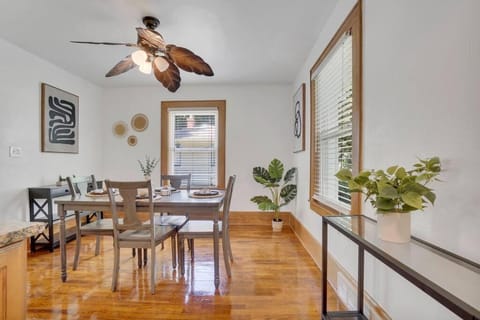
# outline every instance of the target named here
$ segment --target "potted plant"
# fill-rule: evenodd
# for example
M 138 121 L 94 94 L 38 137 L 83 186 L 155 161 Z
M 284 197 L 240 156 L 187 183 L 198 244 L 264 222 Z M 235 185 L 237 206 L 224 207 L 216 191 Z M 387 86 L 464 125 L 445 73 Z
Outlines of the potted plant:
M 147 154 L 145 157 L 145 161 L 143 161 L 137 160 L 140 166 L 140 169 L 144 176 L 146 180 L 150 180 L 151 178 L 151 174 L 154 169 L 159 162 L 159 160 L 155 158 L 153 158 L 151 159 Z
M 294 168 L 289 169 L 284 176 L 284 165 L 279 159 L 273 159 L 270 163 L 267 169 L 263 167 L 253 167 L 253 177 L 255 181 L 261 184 L 270 191 L 270 197 L 265 195 L 257 196 L 252 197 L 250 200 L 258 205 L 258 208 L 263 211 L 274 211 L 274 217 L 272 221 L 272 227 L 273 231 L 281 231 L 283 222 L 280 218 L 280 208 L 286 205 L 296 197 L 297 192 L 297 188 L 296 184 L 289 183 L 295 175 L 296 169 Z
M 348 186 L 351 192 L 359 192 L 365 195 L 365 201 L 369 200 L 372 206 L 377 209 L 378 236 L 383 240 L 402 243 L 410 241 L 410 212 L 424 209 L 428 203 L 434 204 L 436 196 L 432 189 L 425 186 L 436 179 L 441 170 L 441 165 L 438 157 L 431 157 L 433 158 L 421 159 L 413 165 L 413 169 L 407 171 L 405 168 L 397 165 L 389 167 L 386 171 L 380 170 L 367 170 L 361 172 L 354 177 L 349 169 L 341 169 L 336 173 L 336 177 L 341 181 L 348 182 Z

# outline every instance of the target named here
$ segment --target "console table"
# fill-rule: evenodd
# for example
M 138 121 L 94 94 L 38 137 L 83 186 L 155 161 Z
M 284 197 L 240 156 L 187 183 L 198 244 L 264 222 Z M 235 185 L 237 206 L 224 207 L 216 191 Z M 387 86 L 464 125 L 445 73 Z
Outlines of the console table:
M 480 320 L 480 265 L 417 238 L 413 237 L 409 243 L 401 244 L 386 242 L 377 238 L 377 226 L 374 220 L 362 215 L 346 215 L 342 216 L 322 216 L 322 319 L 355 319 L 362 320 L 367 318 L 363 315 L 364 281 L 364 252 L 366 251 L 447 308 L 463 319 Z M 327 311 L 327 264 L 328 242 L 328 226 L 332 227 L 358 245 L 358 276 L 357 311 Z M 444 272 L 433 272 L 440 267 Z
M 45 246 L 52 252 L 59 244 L 59 233 L 54 231 L 54 225 L 59 222 L 59 217 L 56 211 L 56 206 L 53 205 L 53 199 L 71 194 L 70 193 L 67 183 L 60 186 L 54 185 L 49 185 L 38 187 L 34 187 L 28 188 L 30 221 L 33 222 L 42 222 L 46 223 L 46 230 L 36 235 L 31 237 L 31 252 L 35 252 L 38 245 Z M 75 239 L 75 231 L 72 229 L 67 231 L 67 241 L 70 240 Z M 103 181 L 97 181 L 97 185 L 95 188 L 91 185 L 88 186 L 88 191 L 97 188 L 101 188 Z M 74 212 L 69 212 L 67 217 L 74 217 Z

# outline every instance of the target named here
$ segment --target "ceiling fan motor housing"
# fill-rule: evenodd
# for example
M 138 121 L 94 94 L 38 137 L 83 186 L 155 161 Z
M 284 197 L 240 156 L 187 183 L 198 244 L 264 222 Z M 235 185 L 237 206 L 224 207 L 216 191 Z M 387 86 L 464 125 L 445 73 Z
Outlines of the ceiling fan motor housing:
M 146 16 L 144 17 L 143 17 L 142 21 L 147 28 L 151 30 L 153 30 L 157 28 L 159 26 L 160 22 L 158 18 L 150 16 Z

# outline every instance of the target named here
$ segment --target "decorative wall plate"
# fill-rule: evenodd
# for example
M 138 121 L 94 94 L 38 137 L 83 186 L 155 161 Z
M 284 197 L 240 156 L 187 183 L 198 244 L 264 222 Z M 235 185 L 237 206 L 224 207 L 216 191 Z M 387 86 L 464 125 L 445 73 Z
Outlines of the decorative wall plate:
M 119 137 L 124 137 L 127 133 L 128 132 L 128 128 L 127 124 L 123 121 L 118 121 L 113 124 L 112 129 L 114 136 Z
M 128 144 L 131 146 L 135 146 L 137 143 L 137 137 L 134 135 L 132 135 L 128 137 L 127 140 Z
M 135 115 L 134 115 L 131 120 L 131 124 L 132 128 L 136 131 L 141 132 L 147 129 L 149 122 L 148 117 L 144 114 L 139 113 Z

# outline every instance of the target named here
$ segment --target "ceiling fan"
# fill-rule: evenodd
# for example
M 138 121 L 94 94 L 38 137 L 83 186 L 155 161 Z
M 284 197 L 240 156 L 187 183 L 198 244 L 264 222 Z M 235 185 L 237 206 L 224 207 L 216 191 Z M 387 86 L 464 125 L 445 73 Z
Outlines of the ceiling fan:
M 119 45 L 138 48 L 138 50 L 127 56 L 114 66 L 105 76 L 110 77 L 121 74 L 137 66 L 141 72 L 149 74 L 152 70 L 157 80 L 163 84 L 169 91 L 174 92 L 179 88 L 181 79 L 179 68 L 189 72 L 193 72 L 200 75 L 210 76 L 214 75 L 213 71 L 209 65 L 201 58 L 188 49 L 170 44 L 166 44 L 161 34 L 155 31 L 160 22 L 156 17 L 146 16 L 142 20 L 146 28 L 137 27 L 137 43 L 98 42 L 84 41 L 70 41 L 74 43 L 104 45 Z

